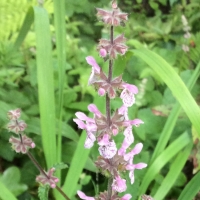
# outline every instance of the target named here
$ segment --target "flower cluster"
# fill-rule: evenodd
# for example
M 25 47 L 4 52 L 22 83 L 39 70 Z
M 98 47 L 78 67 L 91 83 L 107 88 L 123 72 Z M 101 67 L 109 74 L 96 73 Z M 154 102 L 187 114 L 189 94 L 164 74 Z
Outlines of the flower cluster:
M 89 200 L 93 200 L 97 199 L 104 200 L 110 199 L 115 200 L 128 200 L 132 197 L 129 193 L 122 197 L 118 197 L 118 193 L 124 192 L 127 188 L 125 179 L 123 179 L 123 174 L 128 170 L 131 184 L 134 184 L 134 169 L 143 169 L 148 165 L 144 163 L 133 163 L 134 156 L 140 153 L 143 147 L 142 143 L 137 143 L 132 150 L 128 151 L 128 150 L 135 140 L 132 131 L 133 126 L 137 127 L 144 122 L 139 119 L 129 119 L 128 114 L 128 108 L 132 106 L 135 102 L 135 96 L 138 92 L 137 86 L 124 82 L 122 79 L 122 75 L 112 78 L 112 70 L 113 60 L 117 58 L 117 54 L 124 55 L 128 48 L 125 44 L 125 38 L 123 34 L 113 37 L 114 35 L 113 31 L 115 26 L 124 25 L 128 15 L 120 11 L 115 0 L 112 3 L 112 10 L 109 11 L 97 8 L 97 15 L 105 24 L 110 26 L 110 39 L 100 39 L 97 48 L 101 57 L 103 57 L 105 61 L 109 60 L 109 71 L 107 76 L 102 69 L 97 63 L 95 59 L 91 56 L 86 57 L 87 63 L 93 68 L 87 84 L 92 85 L 97 89 L 99 96 L 106 96 L 106 109 L 107 107 L 106 115 L 102 114 L 95 104 L 89 104 L 88 109 L 93 115 L 93 117 L 89 117 L 81 112 L 75 112 L 76 117 L 74 121 L 80 129 L 86 130 L 87 136 L 85 142 L 84 147 L 89 149 L 97 142 L 100 155 L 95 163 L 100 170 L 102 174 L 112 178 L 112 183 L 107 191 L 102 193 L 97 197 L 89 197 L 79 190 L 77 193 L 81 199 Z M 112 115 L 107 105 L 110 104 L 110 100 L 115 98 L 120 97 L 122 101 L 122 106 L 112 113 Z M 115 141 L 115 136 L 122 133 L 124 136 L 121 147 L 118 150 Z
M 27 152 L 29 148 L 33 148 L 35 147 L 35 143 L 28 137 L 24 134 L 23 133 L 27 125 L 24 121 L 20 120 L 19 119 L 21 115 L 21 111 L 20 109 L 16 109 L 8 112 L 7 115 L 10 121 L 7 126 L 8 130 L 17 134 L 18 136 L 18 138 L 11 136 L 9 140 L 9 141 L 12 145 L 12 147 L 17 153 L 21 153 L 20 152 L 24 154 L 27 153 Z
M 35 147 L 35 143 L 33 142 L 31 138 L 27 137 L 24 133 L 24 131 L 27 126 L 27 125 L 24 121 L 20 120 L 19 119 L 21 115 L 21 111 L 20 109 L 16 109 L 8 112 L 7 115 L 10 121 L 7 126 L 8 130 L 13 132 L 18 135 L 18 138 L 11 136 L 9 140 L 9 141 L 12 145 L 12 148 L 18 153 L 28 154 L 32 161 L 34 159 L 29 152 L 28 153 L 29 148 L 33 148 Z M 36 181 L 42 184 L 45 184 L 50 185 L 51 188 L 55 188 L 56 187 L 56 183 L 60 180 L 59 179 L 53 176 L 53 174 L 55 170 L 54 168 L 51 168 L 48 172 L 40 171 L 41 173 L 38 177 L 37 175 Z

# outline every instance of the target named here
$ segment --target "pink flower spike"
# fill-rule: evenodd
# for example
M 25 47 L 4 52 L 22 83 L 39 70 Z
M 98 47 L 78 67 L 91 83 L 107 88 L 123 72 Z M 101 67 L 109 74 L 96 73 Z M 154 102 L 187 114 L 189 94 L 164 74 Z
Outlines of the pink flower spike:
M 99 52 L 100 56 L 104 58 L 105 57 L 107 56 L 107 51 L 103 48 L 99 50 Z
M 93 114 L 100 118 L 102 114 L 101 113 L 98 109 L 95 104 L 91 104 L 88 106 L 88 110 L 93 113 L 95 113 Z
M 99 139 L 98 144 L 101 146 L 105 146 L 109 144 L 109 142 L 110 136 L 108 134 L 104 134 L 102 138 Z
M 83 192 L 78 190 L 77 193 L 80 198 L 84 200 L 95 200 L 95 198 L 86 196 Z
M 104 96 L 105 94 L 105 90 L 103 88 L 99 88 L 98 93 L 100 96 Z
M 126 184 L 126 180 L 125 179 L 121 179 L 120 175 L 119 177 L 118 175 L 113 181 L 112 187 L 113 189 L 114 190 L 118 192 L 124 192 L 127 188 Z
M 93 67 L 95 72 L 98 73 L 100 73 L 100 68 L 98 64 L 97 64 L 95 59 L 91 56 L 90 56 L 86 57 L 86 59 L 87 63 Z
M 123 197 L 122 196 L 120 200 L 130 200 L 132 196 L 129 194 L 125 194 Z

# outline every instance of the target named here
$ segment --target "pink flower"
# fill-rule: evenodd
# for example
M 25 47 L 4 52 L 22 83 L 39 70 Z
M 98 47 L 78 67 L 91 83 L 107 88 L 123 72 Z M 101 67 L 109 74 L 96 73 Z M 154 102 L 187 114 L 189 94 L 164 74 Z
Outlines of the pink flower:
M 136 144 L 134 148 L 131 150 L 133 151 L 131 151 L 125 155 L 124 154 L 124 159 L 127 161 L 129 161 L 129 163 L 133 163 L 132 162 L 134 155 L 136 155 L 140 153 L 143 147 L 143 144 L 141 143 L 137 143 L 139 144 Z
M 87 135 L 86 140 L 84 146 L 85 148 L 89 149 L 93 146 L 95 141 L 96 141 L 96 138 L 92 133 L 88 132 Z
M 130 107 L 135 103 L 135 99 L 134 95 L 138 93 L 138 90 L 136 86 L 134 85 L 129 84 L 125 83 L 122 83 L 122 86 L 124 89 L 121 94 L 120 97 L 123 101 L 123 103 L 126 107 Z
M 134 140 L 133 134 L 132 131 L 132 126 L 128 126 L 124 131 L 125 140 L 130 144 L 132 144 Z
M 87 56 L 89 57 L 86 57 L 86 60 L 88 64 L 92 66 L 92 70 L 88 83 L 89 85 L 92 84 L 97 81 L 100 80 L 100 75 L 101 69 L 98 64 L 97 64 L 95 59 L 91 56 Z
M 104 96 L 106 92 L 105 89 L 101 88 L 99 88 L 98 93 L 100 96 Z
M 15 120 L 11 120 L 8 124 L 7 126 L 8 130 L 14 132 L 14 133 L 19 134 L 19 133 L 24 131 L 27 126 L 27 125 L 24 121 L 20 120 L 21 121 Z
M 99 150 L 100 155 L 104 157 L 105 158 L 110 159 L 116 154 L 117 150 L 116 145 L 113 139 L 112 141 L 111 141 L 106 145 L 104 145 L 100 146 L 98 150 Z
M 128 127 L 129 126 L 133 125 L 137 127 L 139 127 L 139 125 L 145 123 L 141 120 L 139 119 L 135 119 L 133 120 L 124 121 L 123 124 L 123 125 Z
M 118 112 L 119 113 L 117 114 L 124 115 L 125 119 L 125 120 L 129 120 L 128 113 L 128 109 L 124 104 L 123 106 L 119 108 Z
M 105 49 L 103 48 L 99 50 L 99 52 L 100 56 L 104 58 L 105 57 L 107 56 L 107 53 Z
M 102 138 L 99 138 L 98 143 L 100 146 L 104 146 L 109 145 L 110 141 L 109 142 L 110 136 L 108 134 L 104 134 Z
M 121 200 L 130 200 L 132 196 L 129 194 L 125 194 L 122 198 L 121 196 Z
M 93 197 L 86 196 L 83 192 L 78 190 L 77 193 L 80 198 L 84 200 L 95 200 L 95 198 Z
M 88 110 L 94 114 L 95 117 L 96 115 L 99 119 L 102 115 L 100 111 L 99 111 L 95 104 L 91 104 L 88 106 Z
M 142 169 L 148 166 L 147 165 L 146 163 L 137 163 L 139 164 L 134 164 L 130 165 L 132 164 L 126 166 L 126 169 L 129 170 L 130 170 L 129 175 L 130 181 L 131 179 L 131 184 L 135 183 L 134 182 L 134 170 L 137 169 Z
M 118 175 L 113 181 L 112 187 L 113 189 L 114 190 L 118 192 L 124 192 L 125 191 L 127 187 L 126 184 L 126 180 L 125 179 L 121 179 L 120 175 L 119 177 Z
M 21 111 L 18 107 L 17 109 L 8 111 L 7 115 L 10 121 L 11 120 L 15 120 L 19 119 L 19 118 L 21 114 Z
M 127 19 L 127 15 L 128 17 L 127 13 L 122 13 L 119 9 L 118 10 L 116 5 L 113 5 L 114 10 L 113 11 L 109 11 L 98 8 L 97 9 L 97 16 L 99 16 L 105 24 L 110 24 L 108 25 L 116 26 L 123 25 L 123 24 Z
M 36 181 L 42 184 L 47 185 L 45 184 L 50 185 L 51 188 L 55 188 L 56 186 L 56 184 L 59 180 L 57 177 L 53 176 L 54 171 L 55 173 L 55 168 L 51 168 L 48 172 L 45 172 L 46 174 L 47 175 L 41 174 L 36 177 Z
M 12 148 L 18 153 L 20 152 L 24 154 L 27 153 L 27 152 L 29 148 L 33 148 L 35 147 L 35 143 L 29 138 L 25 135 L 21 135 L 23 136 L 20 138 L 10 137 L 9 141 L 12 145 Z
M 115 59 L 118 53 L 119 54 L 124 55 L 128 49 L 128 47 L 124 44 L 125 40 L 125 38 L 123 34 L 122 34 L 118 36 L 113 40 L 113 43 L 110 42 L 112 41 L 105 39 L 100 39 L 99 44 L 97 48 L 98 50 L 102 49 L 102 48 L 106 50 L 106 51 L 109 55 L 111 59 Z

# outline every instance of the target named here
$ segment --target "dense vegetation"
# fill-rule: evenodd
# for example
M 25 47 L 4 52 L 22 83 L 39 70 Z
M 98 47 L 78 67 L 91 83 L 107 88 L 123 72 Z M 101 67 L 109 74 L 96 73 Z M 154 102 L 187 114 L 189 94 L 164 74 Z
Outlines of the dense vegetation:
M 98 1 L 94 0 L 63 0 L 62 11 L 60 11 L 58 3 L 48 0 L 39 3 L 32 0 L 1 0 L 0 5 L 0 127 L 0 183 L 5 185 L 19 200 L 39 199 L 37 192 L 38 188 L 35 178 L 38 172 L 26 155 L 15 153 L 8 142 L 11 133 L 6 130 L 6 125 L 8 121 L 6 114 L 8 110 L 19 108 L 23 111 L 22 119 L 29 125 L 25 132 L 36 142 L 36 147 L 32 152 L 44 169 L 62 161 L 69 166 L 56 175 L 58 175 L 64 188 L 69 188 L 70 197 L 77 200 L 76 189 L 87 191 L 88 196 L 94 196 L 98 190 L 103 191 L 107 186 L 107 180 L 99 173 L 93 162 L 98 155 L 98 150 L 94 147 L 90 152 L 83 149 L 85 133 L 82 134 L 73 121 L 74 113 L 78 111 L 88 112 L 87 105 L 95 101 L 103 113 L 106 109 L 101 106 L 103 100 L 97 96 L 93 87 L 88 87 L 88 80 L 91 70 L 85 60 L 85 56 L 92 55 L 97 60 L 100 66 L 106 67 L 96 51 L 96 47 L 99 38 L 108 36 L 108 29 L 99 22 L 95 16 L 95 8 L 106 8 L 109 2 L 105 0 Z M 136 97 L 136 102 L 129 114 L 132 118 L 136 117 L 145 121 L 144 125 L 134 130 L 135 142 L 142 141 L 144 145 L 144 151 L 136 158 L 136 162 L 142 159 L 149 166 L 146 170 L 137 171 L 134 186 L 128 183 L 128 191 L 135 200 L 142 194 L 151 194 L 156 200 L 167 199 L 174 199 L 185 200 L 180 194 L 190 181 L 196 175 L 199 179 L 199 140 L 200 134 L 199 119 L 200 83 L 198 79 L 200 71 L 200 0 L 120 0 L 119 5 L 120 9 L 129 14 L 129 20 L 125 27 L 116 28 L 116 33 L 124 33 L 129 50 L 123 58 L 119 56 L 115 63 L 114 75 L 123 74 L 124 80 L 138 86 L 140 92 Z M 56 134 L 62 134 L 62 145 L 58 145 L 60 158 L 56 159 Z M 200 187 L 197 183 L 195 188 L 191 189 L 190 193 L 194 199 Z M 48 82 L 50 89 L 45 94 L 40 88 Z M 113 110 L 120 106 L 120 102 L 117 98 L 112 105 Z M 48 117 L 51 112 L 56 116 L 56 120 L 48 121 Z M 47 106 L 47 111 L 42 110 L 38 101 Z M 39 11 L 42 5 L 48 14 Z M 49 198 L 53 200 L 56 195 L 51 192 Z M 120 135 L 116 140 L 120 146 L 121 142 Z M 188 90 L 182 85 L 182 81 L 187 85 Z M 45 22 L 43 27 L 39 26 L 41 21 Z M 46 82 L 45 76 L 51 77 Z M 43 77 L 38 75 L 43 72 Z M 182 79 L 176 79 L 179 75 Z M 46 111 L 50 113 L 42 115 Z M 53 139 L 49 139 L 53 133 Z M 60 22 L 63 18 L 65 23 Z M 40 116 L 45 116 L 41 120 Z

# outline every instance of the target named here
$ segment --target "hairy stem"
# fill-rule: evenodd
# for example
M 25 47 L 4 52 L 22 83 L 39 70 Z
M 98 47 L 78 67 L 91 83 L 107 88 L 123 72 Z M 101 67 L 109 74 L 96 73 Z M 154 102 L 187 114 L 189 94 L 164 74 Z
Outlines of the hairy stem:
M 110 128 L 111 122 L 111 114 L 110 103 L 110 99 L 107 93 L 106 96 L 106 107 L 107 123 Z M 112 192 L 112 187 L 113 177 L 111 176 L 108 180 L 108 188 L 107 186 L 108 191 L 107 200 L 111 200 Z M 109 65 L 108 78 L 108 82 L 110 83 L 112 79 L 112 74 L 113 64 L 113 60 L 111 59 L 109 59 Z M 113 26 L 111 26 L 110 31 L 110 41 L 112 45 L 113 43 L 113 30 L 114 30 Z
M 49 179 L 48 175 L 47 175 L 40 165 L 37 161 L 29 151 L 27 151 L 27 154 L 30 159 L 36 167 L 40 172 L 42 174 L 48 179 Z M 56 186 L 56 188 L 60 193 L 66 200 L 70 200 L 68 196 L 66 195 L 60 187 Z M 21 134 L 19 134 L 20 136 L 21 139 Z M 22 142 L 22 139 L 21 140 Z

